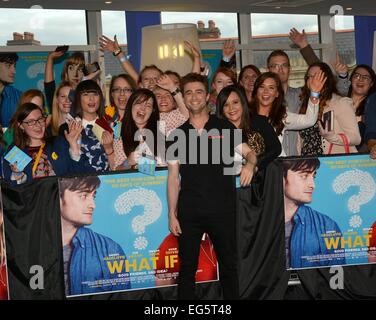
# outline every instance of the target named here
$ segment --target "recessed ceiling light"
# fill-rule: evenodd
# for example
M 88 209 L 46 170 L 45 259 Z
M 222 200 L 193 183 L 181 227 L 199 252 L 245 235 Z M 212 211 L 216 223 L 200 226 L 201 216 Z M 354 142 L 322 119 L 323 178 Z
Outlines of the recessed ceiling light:
M 281 7 L 280 6 L 276 6 L 275 9 L 281 9 Z
M 354 8 L 350 7 L 347 7 L 346 10 L 348 11 L 350 11 Z
M 9 2 L 9 0 L 3 0 L 3 2 Z
M 105 1 L 105 4 L 112 4 L 112 1 Z

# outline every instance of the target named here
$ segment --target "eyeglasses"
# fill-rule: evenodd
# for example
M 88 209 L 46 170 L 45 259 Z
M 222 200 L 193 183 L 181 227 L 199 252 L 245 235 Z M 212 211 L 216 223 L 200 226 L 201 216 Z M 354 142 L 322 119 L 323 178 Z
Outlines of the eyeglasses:
M 371 76 L 367 75 L 363 75 L 359 73 L 354 73 L 352 78 L 357 80 L 359 81 L 361 80 L 367 82 L 371 82 L 372 80 Z
M 279 68 L 286 69 L 287 69 L 291 66 L 287 63 L 282 63 L 284 64 L 270 64 L 269 67 L 271 69 L 281 69 Z
M 123 88 L 115 87 L 117 88 L 113 88 L 112 91 L 111 89 L 112 93 L 120 94 L 121 93 L 125 94 L 132 93 L 133 91 L 133 89 L 129 88 Z
M 41 125 L 42 125 L 46 122 L 46 118 L 43 116 L 35 120 L 23 121 L 23 123 L 24 123 L 31 127 L 35 126 L 37 123 Z

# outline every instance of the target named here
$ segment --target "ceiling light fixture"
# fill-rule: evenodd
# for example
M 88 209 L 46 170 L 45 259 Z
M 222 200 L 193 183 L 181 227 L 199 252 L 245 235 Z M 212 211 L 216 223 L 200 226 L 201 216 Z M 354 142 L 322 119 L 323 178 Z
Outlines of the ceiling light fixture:
M 105 1 L 105 4 L 112 4 L 112 1 Z
M 346 10 L 348 11 L 350 11 L 354 8 L 350 7 L 347 7 Z

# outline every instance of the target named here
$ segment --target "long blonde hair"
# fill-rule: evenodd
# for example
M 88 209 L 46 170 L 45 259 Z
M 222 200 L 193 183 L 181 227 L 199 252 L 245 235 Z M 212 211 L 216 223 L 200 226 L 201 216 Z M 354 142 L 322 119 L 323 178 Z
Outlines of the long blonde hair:
M 52 135 L 57 137 L 58 133 L 60 124 L 59 125 L 59 120 L 61 113 L 61 112 L 58 105 L 58 101 L 57 99 L 59 95 L 61 89 L 65 87 L 69 87 L 72 88 L 70 82 L 66 81 L 62 81 L 55 91 L 53 99 L 52 108 L 52 116 L 51 125 Z M 71 108 L 73 107 L 73 103 L 72 102 Z

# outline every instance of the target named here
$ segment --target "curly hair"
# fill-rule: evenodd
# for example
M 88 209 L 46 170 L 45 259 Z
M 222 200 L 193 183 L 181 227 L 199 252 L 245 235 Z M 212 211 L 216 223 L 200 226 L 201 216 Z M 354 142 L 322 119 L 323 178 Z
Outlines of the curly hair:
M 275 81 L 278 93 L 278 97 L 274 98 L 270 112 L 268 116 L 269 121 L 276 131 L 277 135 L 281 134 L 284 127 L 285 126 L 283 120 L 286 118 L 287 114 L 286 106 L 284 100 L 284 93 L 283 89 L 282 84 L 279 77 L 276 73 L 272 72 L 267 72 L 260 75 L 256 80 L 254 85 L 254 89 L 252 95 L 252 101 L 250 105 L 250 110 L 252 115 L 255 115 L 259 113 L 259 101 L 257 97 L 257 93 L 260 86 L 264 83 L 266 79 L 272 79 Z

